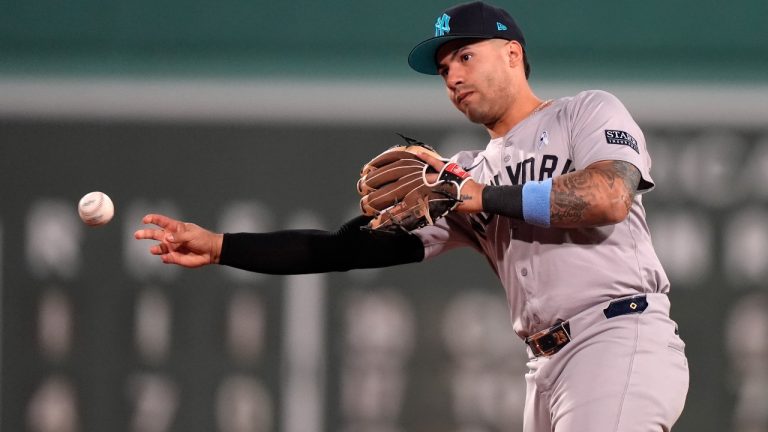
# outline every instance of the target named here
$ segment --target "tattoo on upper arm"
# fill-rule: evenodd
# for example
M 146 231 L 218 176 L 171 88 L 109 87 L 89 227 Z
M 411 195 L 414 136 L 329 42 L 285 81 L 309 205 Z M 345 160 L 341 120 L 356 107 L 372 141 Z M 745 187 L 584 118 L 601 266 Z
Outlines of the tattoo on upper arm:
M 641 174 L 638 168 L 629 162 L 621 161 L 612 161 L 612 166 L 615 170 L 617 174 L 623 181 L 627 192 L 634 197 L 641 179 Z
M 595 205 L 603 202 L 607 199 L 614 200 L 620 200 L 626 211 L 630 209 L 641 178 L 639 170 L 633 164 L 623 161 L 607 161 L 589 168 L 581 170 L 562 176 L 558 182 L 553 183 L 552 193 L 553 197 L 550 217 L 551 223 L 563 226 L 576 226 L 598 224 L 602 223 L 600 216 L 591 211 Z

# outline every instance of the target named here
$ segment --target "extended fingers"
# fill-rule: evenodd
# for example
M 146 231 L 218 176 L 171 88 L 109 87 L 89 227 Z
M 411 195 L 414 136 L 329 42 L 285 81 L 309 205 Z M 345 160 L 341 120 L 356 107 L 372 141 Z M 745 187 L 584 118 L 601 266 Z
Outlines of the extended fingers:
M 161 229 L 141 229 L 134 232 L 134 238 L 142 240 L 142 239 L 162 241 L 165 237 L 165 231 Z
M 142 219 L 142 223 L 147 224 L 153 224 L 167 230 L 175 231 L 178 226 L 182 224 L 180 221 L 176 220 L 164 215 L 158 214 L 148 214 Z
M 136 239 L 150 239 L 160 241 L 179 241 L 174 238 L 173 233 L 182 233 L 187 231 L 187 224 L 185 223 L 160 214 L 148 214 L 142 218 L 142 223 L 147 224 L 153 224 L 158 226 L 162 229 L 144 229 L 136 231 L 134 235 Z
M 154 255 L 163 255 L 169 253 L 169 249 L 168 246 L 163 243 L 159 243 L 150 247 L 150 253 Z

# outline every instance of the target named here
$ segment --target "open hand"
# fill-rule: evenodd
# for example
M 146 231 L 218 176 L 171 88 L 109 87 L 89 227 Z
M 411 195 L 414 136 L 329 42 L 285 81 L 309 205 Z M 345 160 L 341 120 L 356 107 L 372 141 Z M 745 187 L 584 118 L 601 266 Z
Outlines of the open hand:
M 142 219 L 142 223 L 155 225 L 160 228 L 141 229 L 135 232 L 134 237 L 140 240 L 144 239 L 155 240 L 160 243 L 151 246 L 149 250 L 151 254 L 159 256 L 164 263 L 175 264 L 185 267 L 193 268 L 215 263 L 219 261 L 223 239 L 223 235 L 211 232 L 195 224 L 179 221 L 160 214 L 148 214 Z

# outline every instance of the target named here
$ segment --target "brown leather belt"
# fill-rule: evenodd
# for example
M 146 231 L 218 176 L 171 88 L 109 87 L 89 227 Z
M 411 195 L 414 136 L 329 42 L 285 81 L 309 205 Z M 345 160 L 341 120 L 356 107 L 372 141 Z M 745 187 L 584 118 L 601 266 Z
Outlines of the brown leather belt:
M 545 356 L 550 356 L 556 353 L 571 341 L 571 337 L 569 321 L 562 321 L 551 327 L 538 332 L 526 338 L 525 342 L 530 348 L 534 356 L 539 357 Z M 646 295 L 639 295 L 613 301 L 602 311 L 607 319 L 619 316 L 634 313 L 642 313 L 648 306 Z
M 546 356 L 550 356 L 554 354 L 564 347 L 571 340 L 570 333 L 570 326 L 567 321 L 556 324 L 556 325 L 538 332 L 526 338 L 525 342 L 531 349 L 533 355 L 537 357 Z

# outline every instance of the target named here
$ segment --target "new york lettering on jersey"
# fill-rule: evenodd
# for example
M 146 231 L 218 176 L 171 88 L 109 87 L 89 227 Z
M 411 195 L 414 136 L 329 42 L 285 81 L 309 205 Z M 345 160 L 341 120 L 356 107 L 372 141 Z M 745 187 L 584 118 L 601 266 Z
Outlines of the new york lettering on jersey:
M 522 185 L 529 181 L 541 181 L 571 172 L 575 170 L 572 156 L 569 150 L 570 146 L 565 129 L 554 114 L 562 101 L 555 101 L 548 111 L 544 111 L 520 124 L 498 144 L 501 149 L 503 164 L 492 172 L 487 172 L 489 165 L 477 164 L 472 172 L 472 176 L 493 185 Z M 485 213 L 477 213 L 469 216 L 473 228 L 482 234 L 493 219 L 493 215 Z M 493 159 L 488 148 L 477 156 Z

